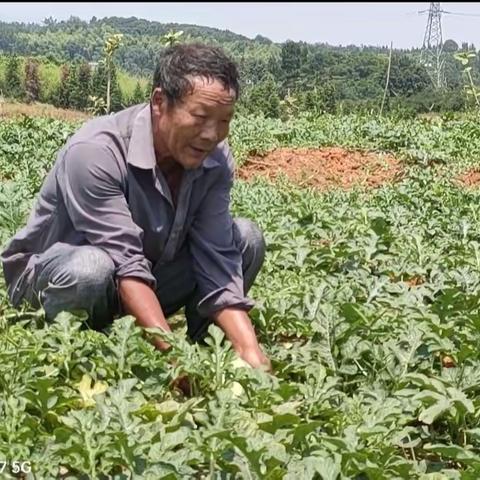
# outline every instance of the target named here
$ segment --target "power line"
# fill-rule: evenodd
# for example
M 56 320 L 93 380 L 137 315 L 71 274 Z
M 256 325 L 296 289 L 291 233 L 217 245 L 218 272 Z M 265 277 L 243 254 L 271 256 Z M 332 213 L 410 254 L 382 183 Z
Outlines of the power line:
M 452 12 L 441 10 L 441 13 L 452 15 L 465 16 L 476 17 L 480 17 L 480 14 L 467 13 L 457 12 Z
M 465 16 L 476 17 L 480 17 L 480 14 L 471 13 L 459 12 L 453 12 L 444 10 L 440 10 L 440 13 L 451 15 Z M 426 10 L 418 11 L 416 13 L 420 14 L 429 13 L 430 11 L 430 9 Z M 414 12 L 409 12 L 406 14 L 410 14 Z

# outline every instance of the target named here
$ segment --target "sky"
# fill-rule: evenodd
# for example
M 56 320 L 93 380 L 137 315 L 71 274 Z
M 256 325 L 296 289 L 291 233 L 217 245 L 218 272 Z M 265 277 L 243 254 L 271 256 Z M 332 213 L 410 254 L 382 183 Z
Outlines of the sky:
M 422 46 L 428 14 L 418 12 L 429 8 L 429 2 L 402 2 L 310 3 L 276 2 L 272 3 L 256 2 L 210 3 L 173 2 L 161 3 L 101 3 L 80 2 L 60 3 L 16 3 L 2 2 L 0 6 L 0 21 L 39 22 L 50 16 L 59 20 L 67 19 L 72 15 L 88 21 L 93 16 L 100 18 L 107 16 L 134 17 L 165 23 L 186 23 L 225 29 L 253 38 L 258 34 L 269 38 L 275 42 L 282 42 L 289 40 L 327 43 L 331 45 L 375 45 L 386 46 L 393 42 L 394 48 L 409 48 Z M 468 42 L 480 48 L 480 2 L 461 3 L 441 2 L 442 9 L 456 14 L 442 14 L 443 39 L 453 38 L 457 43 Z

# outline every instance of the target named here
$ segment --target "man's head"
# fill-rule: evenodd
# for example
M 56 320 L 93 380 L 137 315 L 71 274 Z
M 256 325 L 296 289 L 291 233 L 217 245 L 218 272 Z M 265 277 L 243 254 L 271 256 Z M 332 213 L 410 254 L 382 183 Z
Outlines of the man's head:
M 151 101 L 152 111 L 152 126 L 155 151 L 158 159 L 172 159 L 187 169 L 198 167 L 219 142 L 223 141 L 228 135 L 230 122 L 234 112 L 235 103 L 239 95 L 239 81 L 237 67 L 220 49 L 203 45 L 195 44 L 185 45 L 181 44 L 165 49 L 161 54 L 154 76 Z

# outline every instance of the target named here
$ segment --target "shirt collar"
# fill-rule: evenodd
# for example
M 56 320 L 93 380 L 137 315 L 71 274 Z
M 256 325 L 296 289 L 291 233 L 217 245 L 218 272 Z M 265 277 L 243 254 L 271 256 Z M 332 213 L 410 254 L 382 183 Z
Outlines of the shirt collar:
M 154 169 L 156 165 L 156 160 L 153 141 L 151 114 L 150 104 L 147 104 L 136 116 L 133 124 L 132 131 L 127 154 L 127 163 L 136 167 L 144 169 Z M 217 149 L 205 159 L 202 165 L 195 170 L 207 169 L 219 166 L 220 162 L 214 157 Z

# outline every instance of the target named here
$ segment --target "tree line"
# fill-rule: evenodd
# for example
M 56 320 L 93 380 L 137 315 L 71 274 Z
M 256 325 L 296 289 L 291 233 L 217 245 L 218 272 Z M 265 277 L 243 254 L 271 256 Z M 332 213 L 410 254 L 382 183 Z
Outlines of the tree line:
M 50 18 L 45 20 L 43 25 L 0 23 L 0 51 L 33 55 L 43 55 L 52 62 L 67 63 L 69 72 L 61 75 L 72 79 L 71 92 L 79 89 L 74 80 L 79 74 L 80 65 L 92 64 L 102 57 L 102 45 L 106 36 L 117 32 L 123 34 L 123 44 L 116 54 L 117 65 L 125 71 L 151 78 L 159 50 L 162 46 L 160 39 L 173 29 L 185 31 L 181 41 L 199 41 L 221 46 L 235 59 L 240 68 L 243 94 L 238 108 L 247 113 L 262 113 L 266 116 L 275 118 L 293 115 L 300 110 L 315 113 L 378 110 L 384 93 L 389 53 L 389 47 L 348 46 L 344 47 L 288 41 L 279 45 L 262 36 L 251 39 L 226 31 L 193 25 L 164 24 L 141 19 L 112 17 L 99 20 L 94 17 L 88 22 L 73 17 L 69 20 L 60 22 Z M 462 110 L 469 107 L 470 102 L 465 93 L 465 70 L 454 57 L 457 52 L 475 52 L 470 71 L 474 83 L 480 79 L 480 63 L 474 46 L 464 43 L 460 45 L 451 39 L 444 42 L 446 88 L 439 90 L 434 88 L 427 72 L 420 60 L 420 49 L 393 49 L 390 78 L 386 93 L 385 111 L 409 114 Z M 69 94 L 74 100 L 64 101 L 66 97 L 58 92 L 54 100 L 75 108 L 83 108 L 84 95 Z M 95 75 L 101 77 L 101 71 L 91 71 L 91 92 L 94 97 L 105 85 Z M 120 104 L 131 104 L 131 99 L 112 99 L 112 111 Z M 86 75 L 86 67 L 82 66 L 82 75 Z
M 60 80 L 53 87 L 45 85 L 40 78 L 39 72 L 40 60 L 32 57 L 27 57 L 24 61 L 16 55 L 7 55 L 4 76 L 0 78 L 0 94 L 5 98 L 28 103 L 37 102 L 48 103 L 60 108 L 73 109 L 85 111 L 93 110 L 95 106 L 95 99 L 106 98 L 108 75 L 106 66 L 101 62 L 90 63 L 85 61 L 65 63 L 60 68 Z M 116 65 L 112 63 L 111 70 L 111 104 L 110 111 L 118 111 L 125 107 L 146 101 L 150 95 L 150 85 L 143 88 L 139 81 L 136 82 L 133 92 L 129 95 L 122 91 L 118 81 Z

